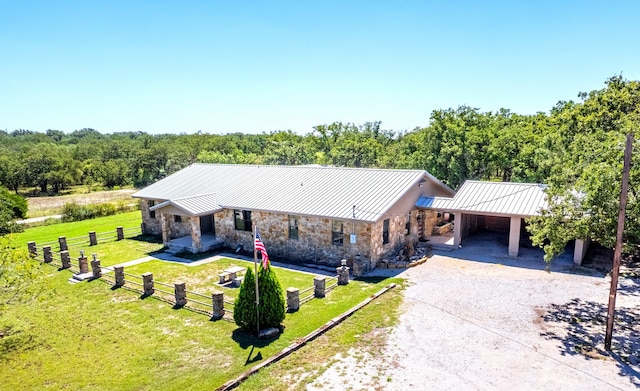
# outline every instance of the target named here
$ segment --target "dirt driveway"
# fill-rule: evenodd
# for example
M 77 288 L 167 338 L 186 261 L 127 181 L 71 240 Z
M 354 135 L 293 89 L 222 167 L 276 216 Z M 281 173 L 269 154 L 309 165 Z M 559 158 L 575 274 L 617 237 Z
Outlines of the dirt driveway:
M 555 259 L 550 272 L 546 272 L 541 252 L 530 249 L 521 249 L 521 257 L 515 261 L 505 257 L 507 248 L 479 239 L 456 251 L 437 253 L 424 264 L 400 273 L 412 283 L 406 290 L 399 325 L 389 332 L 387 343 L 381 352 L 350 351 L 350 357 L 336 357 L 337 361 L 308 388 L 341 390 L 380 389 L 391 390 L 426 389 L 447 390 L 452 389 L 597 390 L 640 389 L 640 281 L 636 279 L 622 279 L 617 304 L 619 318 L 614 335 L 614 355 L 608 355 L 603 350 L 606 308 L 610 278 L 582 269 L 574 269 L 569 255 Z

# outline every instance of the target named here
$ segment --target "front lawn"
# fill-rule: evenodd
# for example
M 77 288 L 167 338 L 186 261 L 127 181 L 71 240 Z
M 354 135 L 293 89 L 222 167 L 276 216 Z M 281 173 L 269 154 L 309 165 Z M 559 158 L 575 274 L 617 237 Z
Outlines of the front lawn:
M 354 281 L 345 287 L 337 287 L 323 299 L 315 299 L 302 306 L 300 311 L 285 316 L 285 331 L 279 338 L 268 342 L 255 339 L 238 331 L 234 323 L 225 320 L 210 321 L 208 317 L 185 309 L 177 310 L 165 302 L 152 297 L 141 299 L 139 294 L 126 289 L 115 289 L 100 280 L 75 284 L 66 282 L 71 273 L 50 269 L 51 287 L 40 300 L 26 305 L 10 306 L 3 316 L 2 323 L 12 323 L 18 332 L 0 340 L 0 376 L 5 389 L 113 389 L 136 390 L 181 389 L 199 390 L 212 389 L 235 377 L 256 363 L 274 354 L 382 288 L 390 279 L 372 283 Z M 157 268 L 157 272 L 169 270 L 188 279 L 188 267 L 181 272 L 172 266 Z M 368 318 L 363 318 L 357 329 L 373 327 Z M 289 272 L 278 268 L 277 273 L 286 281 Z M 378 306 L 369 306 L 362 311 L 380 311 Z M 315 349 L 304 348 L 307 354 L 313 356 Z M 354 339 L 351 331 L 343 330 L 350 336 L 347 341 Z M 309 274 L 303 274 L 303 279 L 311 278 Z

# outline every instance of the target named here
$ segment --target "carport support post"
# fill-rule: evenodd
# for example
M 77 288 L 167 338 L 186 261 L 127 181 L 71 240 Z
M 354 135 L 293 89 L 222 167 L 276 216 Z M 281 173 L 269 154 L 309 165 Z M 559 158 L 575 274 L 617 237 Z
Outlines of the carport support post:
M 461 213 L 458 213 L 454 214 L 454 248 L 458 248 L 460 244 L 461 240 L 461 236 L 463 221 L 464 215 Z
M 508 255 L 514 258 L 518 256 L 519 248 L 520 235 L 521 223 L 521 217 L 513 217 L 513 215 L 510 219 L 510 229 L 509 236 Z

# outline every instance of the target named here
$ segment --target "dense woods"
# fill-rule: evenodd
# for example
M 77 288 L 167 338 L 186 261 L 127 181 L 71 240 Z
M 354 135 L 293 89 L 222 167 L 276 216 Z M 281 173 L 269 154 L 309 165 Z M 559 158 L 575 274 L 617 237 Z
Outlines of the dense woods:
M 640 83 L 615 76 L 606 81 L 603 89 L 578 94 L 578 101 L 559 102 L 546 113 L 523 115 L 504 109 L 497 112 L 485 112 L 466 106 L 432 111 L 427 126 L 404 132 L 384 129 L 379 121 L 364 124 L 334 123 L 315 126 L 309 134 L 301 135 L 286 130 L 260 134 L 172 134 L 152 135 L 142 132 L 131 132 L 104 134 L 92 129 L 82 129 L 67 133 L 50 129 L 44 133 L 21 129 L 8 132 L 0 130 L 0 184 L 15 192 L 28 188 L 55 194 L 72 185 L 115 187 L 127 185 L 143 186 L 195 162 L 267 164 L 315 164 L 356 167 L 405 168 L 425 169 L 455 189 L 466 179 L 513 181 L 547 183 L 553 200 L 563 200 L 563 210 L 553 209 L 551 219 L 540 219 L 533 224 L 535 237 L 541 245 L 544 237 L 561 235 L 562 240 L 590 235 L 606 246 L 613 244 L 625 133 L 637 130 L 640 124 Z M 637 182 L 640 178 L 639 165 L 635 164 L 632 172 L 627 237 L 629 243 L 640 244 L 640 207 L 636 201 Z M 548 247 L 550 252 L 558 252 L 560 244 Z

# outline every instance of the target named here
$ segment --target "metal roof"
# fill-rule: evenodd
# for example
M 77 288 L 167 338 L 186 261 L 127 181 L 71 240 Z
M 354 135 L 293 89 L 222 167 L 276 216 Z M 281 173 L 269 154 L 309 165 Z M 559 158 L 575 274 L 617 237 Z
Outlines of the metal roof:
M 452 199 L 437 197 L 421 197 L 416 204 L 417 207 L 436 209 L 443 209 L 454 212 L 464 212 L 472 214 L 480 214 L 510 216 L 520 216 L 527 217 L 539 215 L 541 210 L 547 208 L 547 198 L 544 190 L 547 185 L 531 183 L 495 182 L 475 181 L 466 181 Z
M 192 215 L 215 211 L 222 208 L 256 210 L 305 215 L 312 215 L 340 219 L 353 219 L 353 206 L 356 207 L 355 220 L 376 221 L 412 187 L 422 181 L 429 181 L 446 194 L 455 194 L 452 190 L 424 170 L 401 170 L 300 166 L 269 166 L 247 165 L 193 164 L 133 194 L 133 197 L 169 201 L 173 205 Z

